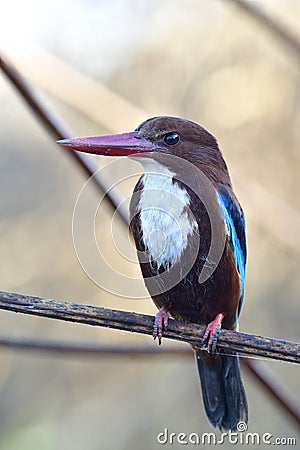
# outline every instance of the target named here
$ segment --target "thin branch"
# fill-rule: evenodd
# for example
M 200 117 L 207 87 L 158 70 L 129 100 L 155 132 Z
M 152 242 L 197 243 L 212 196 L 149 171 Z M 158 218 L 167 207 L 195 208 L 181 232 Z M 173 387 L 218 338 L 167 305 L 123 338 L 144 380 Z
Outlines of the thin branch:
M 257 21 L 277 38 L 279 38 L 292 50 L 300 57 L 300 42 L 299 38 L 288 29 L 285 25 L 274 18 L 267 14 L 258 6 L 245 0 L 230 0 L 237 7 L 249 15 L 253 19 Z
M 25 349 L 30 351 L 41 352 L 45 355 L 49 353 L 65 357 L 99 357 L 99 356 L 107 358 L 116 357 L 128 357 L 132 358 L 141 357 L 163 357 L 165 361 L 165 357 L 186 357 L 191 358 L 193 354 L 190 346 L 180 345 L 176 346 L 136 345 L 130 346 L 110 345 L 106 345 L 89 342 L 68 342 L 30 337 L 0 336 L 0 347 L 16 350 L 21 350 Z M 262 386 L 271 396 L 289 415 L 299 426 L 300 424 L 300 411 L 291 393 L 287 388 L 273 373 L 269 368 L 264 361 L 256 361 L 242 358 L 241 362 L 243 366 L 256 381 L 258 380 Z
M 98 355 L 113 356 L 147 356 L 151 355 L 155 356 L 159 355 L 178 356 L 192 356 L 192 349 L 188 346 L 183 346 L 173 347 L 150 345 L 134 345 L 130 346 L 110 345 L 99 344 L 91 342 L 69 342 L 50 339 L 51 340 L 38 337 L 10 336 L 0 336 L 0 347 L 17 350 L 23 350 L 23 349 L 40 352 L 52 353 L 65 356 L 72 356 L 89 357 Z
M 59 301 L 1 291 L 0 292 L 0 309 L 27 314 L 103 327 L 116 329 L 150 335 L 152 334 L 153 322 L 152 316 L 92 306 Z M 300 344 L 276 339 L 225 330 L 221 331 L 218 341 L 218 349 L 225 349 L 259 357 L 268 358 L 289 362 L 300 363 Z M 202 346 L 203 342 L 202 337 L 206 327 L 195 324 L 187 324 L 180 322 L 170 320 L 170 324 L 164 334 L 165 338 L 186 342 L 190 344 Z
M 41 123 L 46 131 L 56 140 L 73 137 L 76 134 L 70 130 L 56 112 L 51 111 L 50 107 L 45 105 L 17 69 L 15 68 L 0 55 L 0 68 L 22 97 L 36 117 Z M 106 194 L 106 197 L 114 209 L 117 209 L 120 216 L 127 225 L 128 221 L 128 212 L 120 194 L 118 193 L 117 188 L 111 189 L 111 183 L 102 175 L 96 174 L 101 167 L 94 158 L 83 153 L 75 152 L 68 152 L 68 154 L 81 168 L 88 177 L 93 176 L 93 181 L 98 189 Z
M 300 424 L 300 415 L 299 404 L 296 399 L 292 397 L 291 393 L 287 388 L 285 384 L 278 379 L 266 364 L 258 364 L 258 361 L 250 361 L 244 358 L 243 365 L 254 379 L 260 383 L 260 384 L 265 390 L 276 402 L 278 404 L 285 409 L 285 410 L 289 415 L 299 426 Z

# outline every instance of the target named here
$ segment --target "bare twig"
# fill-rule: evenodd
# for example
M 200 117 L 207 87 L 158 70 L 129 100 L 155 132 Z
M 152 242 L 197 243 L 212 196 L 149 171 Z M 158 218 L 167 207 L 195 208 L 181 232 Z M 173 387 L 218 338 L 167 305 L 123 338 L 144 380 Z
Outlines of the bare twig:
M 0 68 L 9 80 L 15 87 L 37 118 L 41 123 L 46 131 L 56 140 L 73 137 L 76 134 L 70 130 L 64 123 L 62 119 L 47 106 L 40 99 L 20 73 L 0 55 Z M 109 180 L 105 178 L 102 172 L 101 176 L 97 173 L 101 167 L 92 156 L 77 152 L 67 152 L 72 159 L 78 164 L 88 177 L 93 176 L 93 180 L 97 187 L 100 191 L 106 193 L 106 197 L 114 208 L 117 209 L 120 216 L 127 225 L 128 222 L 128 212 L 120 194 L 116 188 L 112 189 Z
M 65 356 L 87 357 L 104 355 L 109 357 L 112 356 L 147 356 L 151 355 L 186 356 L 190 357 L 192 353 L 190 346 L 177 346 L 176 348 L 172 347 L 151 345 L 135 345 L 131 346 L 109 345 L 99 344 L 92 342 L 69 342 L 50 339 L 51 340 L 38 337 L 12 336 L 9 337 L 4 335 L 5 336 L 0 336 L 0 347 L 17 350 L 22 350 L 24 349 L 39 352 L 52 353 Z
M 284 407 L 285 410 L 293 420 L 295 420 L 299 427 L 300 424 L 300 412 L 299 407 L 296 403 L 292 397 L 290 392 L 285 385 L 273 373 L 270 369 L 266 364 L 260 365 L 258 361 L 250 361 L 244 358 L 243 365 L 256 381 L 258 381 L 260 384 L 275 401 L 282 407 Z
M 117 329 L 151 335 L 153 326 L 153 316 L 115 310 L 98 307 L 58 301 L 0 291 L 0 309 L 68 321 Z M 221 331 L 218 341 L 218 345 L 219 349 L 225 349 L 262 357 L 291 362 L 300 363 L 300 344 L 291 342 L 226 330 Z M 206 327 L 195 324 L 186 324 L 182 322 L 176 322 L 171 320 L 167 330 L 164 333 L 165 338 L 174 339 L 196 345 L 203 345 L 202 337 Z
M 107 358 L 116 357 L 148 357 L 165 357 L 193 357 L 193 352 L 189 346 L 181 345 L 176 346 L 136 345 L 132 346 L 108 345 L 98 344 L 91 342 L 68 342 L 55 340 L 51 340 L 38 337 L 26 337 L 22 336 L 14 337 L 0 336 L 0 347 L 16 350 L 27 350 L 46 354 L 50 353 L 64 357 L 103 357 Z M 299 426 L 300 423 L 300 412 L 293 398 L 291 393 L 283 383 L 273 374 L 264 361 L 253 361 L 246 358 L 242 358 L 241 362 L 248 372 L 253 376 L 255 381 L 259 381 L 262 386 L 290 416 Z
M 261 24 L 265 28 L 271 32 L 276 38 L 280 38 L 283 42 L 299 56 L 300 56 L 300 42 L 299 38 L 290 31 L 285 25 L 274 18 L 267 14 L 258 6 L 245 0 L 230 0 L 239 8 L 249 15 L 252 18 Z

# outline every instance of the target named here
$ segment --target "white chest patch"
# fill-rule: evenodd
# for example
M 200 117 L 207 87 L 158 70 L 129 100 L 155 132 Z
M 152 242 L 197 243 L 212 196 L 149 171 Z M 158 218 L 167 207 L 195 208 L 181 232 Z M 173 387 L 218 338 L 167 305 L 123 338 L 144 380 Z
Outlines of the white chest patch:
M 142 180 L 144 186 L 138 206 L 141 211 L 140 217 L 144 244 L 149 251 L 151 259 L 155 261 L 158 267 L 163 266 L 167 269 L 179 258 L 188 245 L 188 236 L 198 229 L 197 221 L 188 213 L 190 201 L 190 198 L 186 190 L 182 188 L 172 180 L 173 173 L 165 167 L 155 161 L 150 162 L 149 160 L 143 164 L 145 171 Z

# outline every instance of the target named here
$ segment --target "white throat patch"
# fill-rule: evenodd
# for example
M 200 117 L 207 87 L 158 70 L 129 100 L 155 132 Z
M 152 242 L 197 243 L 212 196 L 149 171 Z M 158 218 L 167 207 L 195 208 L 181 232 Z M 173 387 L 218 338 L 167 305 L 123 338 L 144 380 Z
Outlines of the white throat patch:
M 143 187 L 138 207 L 141 212 L 140 216 L 143 235 L 143 241 L 145 246 L 149 251 L 152 260 L 156 262 L 158 268 L 162 266 L 167 269 L 178 260 L 188 244 L 188 236 L 198 229 L 197 221 L 188 213 L 190 198 L 186 190 L 181 187 L 171 179 L 175 175 L 167 168 L 154 160 L 136 157 L 135 159 L 143 165 L 145 172 L 142 177 Z

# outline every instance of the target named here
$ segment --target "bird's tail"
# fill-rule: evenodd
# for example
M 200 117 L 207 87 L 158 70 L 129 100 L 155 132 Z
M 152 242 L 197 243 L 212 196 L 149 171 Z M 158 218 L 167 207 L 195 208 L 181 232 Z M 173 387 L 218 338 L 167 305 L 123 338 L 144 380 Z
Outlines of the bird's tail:
M 198 351 L 195 353 L 202 391 L 203 401 L 206 413 L 209 420 L 213 426 L 225 431 L 237 431 L 239 422 L 247 423 L 248 419 L 248 408 L 246 395 L 241 376 L 239 361 L 237 353 L 217 355 L 218 363 L 214 365 L 212 357 L 210 362 L 205 358 L 200 357 Z

